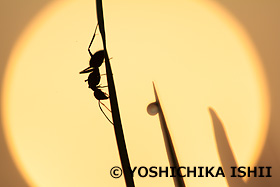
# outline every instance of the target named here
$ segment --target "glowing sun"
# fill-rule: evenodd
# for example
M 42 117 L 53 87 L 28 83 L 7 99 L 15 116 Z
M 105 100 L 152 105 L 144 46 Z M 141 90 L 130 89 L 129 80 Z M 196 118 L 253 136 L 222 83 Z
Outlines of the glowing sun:
M 180 162 L 184 166 L 220 166 L 213 129 L 208 107 L 214 108 L 222 119 L 237 160 L 240 165 L 254 164 L 262 148 L 268 124 L 269 106 L 268 91 L 260 60 L 247 34 L 237 22 L 220 6 L 211 2 L 190 0 L 158 1 L 138 0 L 134 1 L 122 0 L 117 1 L 109 0 L 104 2 L 105 26 L 109 53 L 114 76 L 129 156 L 132 166 L 169 166 L 157 117 L 148 116 L 146 106 L 154 100 L 152 81 L 155 81 Z M 79 71 L 88 66 L 89 56 L 87 49 L 96 25 L 95 1 L 90 0 L 56 1 L 48 6 L 30 22 L 15 45 L 10 57 L 6 71 L 4 83 L 4 93 L 1 101 L 3 109 L 6 137 L 12 154 L 18 166 L 31 185 L 43 187 L 82 186 L 124 186 L 124 179 L 113 179 L 109 173 L 111 167 L 120 165 L 112 126 L 100 112 L 91 90 L 87 88 L 86 75 L 79 75 Z M 185 178 L 188 187 L 208 186 L 226 186 L 225 178 Z M 172 178 L 145 178 L 135 177 L 136 186 L 173 186 Z M 92 46 L 92 52 L 101 49 L 100 34 Z M 101 65 L 101 73 L 105 73 L 104 65 Z M 106 79 L 102 78 L 102 84 L 106 85 Z

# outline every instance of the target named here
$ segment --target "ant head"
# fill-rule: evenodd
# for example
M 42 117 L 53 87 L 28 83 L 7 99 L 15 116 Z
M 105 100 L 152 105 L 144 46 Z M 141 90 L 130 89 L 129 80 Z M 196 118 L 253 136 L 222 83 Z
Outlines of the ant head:
M 92 67 L 96 68 L 100 67 L 104 60 L 105 56 L 104 50 L 99 50 L 101 51 L 98 51 L 92 55 L 91 56 L 90 62 L 88 63 L 90 63 L 90 67 Z

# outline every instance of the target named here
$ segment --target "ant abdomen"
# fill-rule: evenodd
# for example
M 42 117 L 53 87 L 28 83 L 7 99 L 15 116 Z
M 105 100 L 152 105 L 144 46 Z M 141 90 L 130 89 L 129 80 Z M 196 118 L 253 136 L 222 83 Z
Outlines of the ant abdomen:
M 102 92 L 102 90 L 98 89 L 97 88 L 94 92 L 94 95 L 97 100 L 105 100 L 109 98 L 106 93 Z

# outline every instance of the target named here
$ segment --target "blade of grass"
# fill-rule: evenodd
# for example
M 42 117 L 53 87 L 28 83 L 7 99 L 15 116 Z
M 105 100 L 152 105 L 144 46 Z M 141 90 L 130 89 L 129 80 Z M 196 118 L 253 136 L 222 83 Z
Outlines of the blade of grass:
M 165 145 L 168 158 L 170 166 L 176 168 L 177 172 L 176 176 L 174 177 L 173 178 L 173 182 L 174 180 L 175 187 L 184 187 L 186 186 L 184 182 L 180 168 L 180 167 L 175 150 L 170 133 L 166 122 L 165 118 L 160 102 L 156 89 L 154 82 L 153 81 L 154 95 L 155 93 L 156 102 L 158 107 L 158 111 L 160 123 L 163 135 Z
M 125 141 L 122 126 L 117 99 L 114 82 L 110 63 L 106 46 L 106 41 L 105 30 L 103 13 L 102 0 L 96 0 L 97 15 L 100 33 L 101 33 L 103 44 L 105 55 L 105 62 L 107 78 L 109 92 L 110 98 L 110 102 L 114 127 L 115 135 L 119 152 L 119 154 L 121 162 L 125 180 L 127 186 L 132 187 L 136 186 L 134 184 L 133 177 L 131 172 L 131 168 L 128 155 Z

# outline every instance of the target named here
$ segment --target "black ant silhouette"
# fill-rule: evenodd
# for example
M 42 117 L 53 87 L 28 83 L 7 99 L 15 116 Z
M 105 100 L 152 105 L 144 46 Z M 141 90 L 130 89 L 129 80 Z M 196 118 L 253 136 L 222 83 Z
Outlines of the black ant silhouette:
M 88 79 L 84 81 L 88 81 L 89 88 L 90 88 L 94 91 L 94 95 L 97 100 L 104 100 L 109 98 L 107 94 L 103 92 L 99 88 L 105 87 L 99 85 L 101 77 L 99 70 L 99 68 L 102 64 L 105 58 L 105 55 L 104 50 L 100 50 L 96 52 L 93 54 L 91 53 L 90 48 L 95 37 L 98 24 L 95 29 L 93 37 L 89 45 L 88 50 L 89 53 L 91 57 L 89 64 L 89 67 L 88 67 L 80 72 L 80 74 L 89 73 L 90 73 Z
M 105 104 L 101 102 L 101 100 L 105 100 L 109 98 L 108 94 L 104 93 L 100 88 L 106 87 L 108 86 L 103 86 L 99 85 L 101 78 L 102 75 L 100 75 L 99 67 L 101 66 L 105 58 L 105 52 L 104 50 L 100 50 L 96 52 L 93 54 L 91 53 L 90 48 L 95 37 L 98 24 L 97 25 L 95 29 L 94 34 L 88 48 L 88 52 L 89 52 L 91 58 L 89 62 L 89 67 L 88 67 L 80 72 L 78 73 L 82 74 L 86 73 L 90 73 L 87 80 L 85 80 L 85 82 L 87 81 L 88 83 L 88 87 L 93 90 L 94 94 L 94 96 L 98 101 L 99 107 L 101 111 L 110 123 L 114 125 L 113 123 L 108 117 L 103 110 L 101 106 L 102 104 L 108 111 L 112 112 L 111 111 Z

